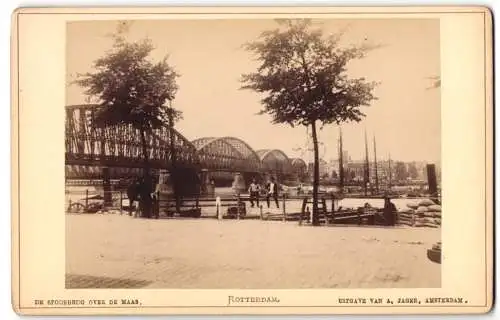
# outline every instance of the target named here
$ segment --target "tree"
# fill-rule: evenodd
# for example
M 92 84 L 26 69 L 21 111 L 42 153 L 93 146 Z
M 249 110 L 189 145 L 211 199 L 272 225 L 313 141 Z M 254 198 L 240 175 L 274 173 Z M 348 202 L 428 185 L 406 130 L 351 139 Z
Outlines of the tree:
M 405 164 L 406 163 L 398 161 L 400 162 L 396 162 L 395 167 L 395 179 L 398 181 L 403 181 L 407 179 L 408 177 L 408 172 Z
M 332 170 L 332 171 L 331 175 L 332 179 L 338 179 L 338 175 L 336 171 L 337 170 Z
M 338 124 L 351 121 L 359 122 L 365 116 L 359 107 L 368 106 L 375 97 L 372 92 L 377 83 L 367 81 L 363 78 L 350 78 L 347 73 L 347 65 L 351 60 L 363 58 L 373 46 L 365 45 L 341 48 L 339 44 L 341 33 L 326 38 L 320 30 L 311 30 L 311 22 L 307 20 L 285 20 L 278 22 L 278 29 L 263 32 L 258 40 L 246 44 L 244 48 L 255 54 L 260 64 L 256 72 L 242 75 L 242 88 L 256 91 L 264 96 L 261 101 L 264 107 L 260 114 L 270 114 L 274 123 L 285 123 L 293 127 L 299 125 L 310 127 L 314 152 L 313 197 L 312 221 L 314 225 L 319 225 L 318 206 L 319 158 L 317 127 L 333 123 Z
M 356 179 L 356 175 L 355 171 L 351 170 L 353 171 L 349 171 L 350 180 L 352 181 Z
M 432 81 L 431 86 L 426 89 L 428 90 L 433 89 L 437 89 L 441 88 L 441 77 L 439 76 L 431 76 L 433 77 L 428 77 L 426 78 Z
M 413 162 L 408 165 L 408 174 L 411 179 L 417 179 L 419 175 L 418 172 L 418 168 L 417 170 L 416 164 L 417 163 Z
M 149 39 L 133 42 L 126 42 L 125 35 L 128 29 L 123 23 L 119 23 L 116 33 L 112 35 L 114 42 L 112 49 L 93 62 L 94 72 L 79 74 L 75 83 L 85 88 L 85 94 L 90 98 L 96 101 L 98 105 L 93 124 L 98 127 L 105 127 L 125 124 L 130 125 L 139 131 L 144 163 L 144 177 L 146 184 L 151 181 L 146 134 L 153 130 L 165 125 L 173 127 L 175 120 L 180 119 L 181 113 L 166 103 L 173 101 L 178 88 L 176 83 L 177 73 L 167 62 L 167 57 L 153 64 L 148 58 L 154 47 Z M 150 215 L 149 209 L 146 207 L 146 216 Z

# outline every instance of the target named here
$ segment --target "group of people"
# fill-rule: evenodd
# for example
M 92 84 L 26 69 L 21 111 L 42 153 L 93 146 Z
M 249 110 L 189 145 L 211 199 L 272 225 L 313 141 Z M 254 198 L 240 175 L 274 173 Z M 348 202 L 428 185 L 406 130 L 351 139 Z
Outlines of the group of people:
M 141 215 L 149 219 L 154 214 L 157 218 L 159 213 L 155 205 L 156 189 L 156 185 L 153 178 L 142 177 L 135 180 L 127 187 L 127 194 L 129 201 L 129 215 L 132 215 L 135 202 L 138 202 Z M 278 193 L 279 187 L 274 177 L 272 177 L 263 185 L 257 183 L 255 177 L 252 181 L 248 189 L 250 196 L 250 203 L 252 208 L 256 204 L 259 208 L 259 201 L 262 195 L 265 196 L 267 207 L 270 208 L 271 199 L 273 199 L 276 205 L 276 208 L 279 208 Z M 383 213 L 382 219 L 384 224 L 391 226 L 395 225 L 396 221 L 396 214 L 397 210 L 394 204 L 391 202 L 389 197 L 385 197 Z
M 250 196 L 249 200 L 252 208 L 256 204 L 259 208 L 259 200 L 263 191 L 265 191 L 265 197 L 268 209 L 270 206 L 270 202 L 271 198 L 274 199 L 277 208 L 279 208 L 278 195 L 278 185 L 273 177 L 271 177 L 264 187 L 257 183 L 255 179 L 253 179 L 249 187 L 248 191 Z M 384 197 L 384 207 L 380 222 L 388 226 L 394 226 L 396 223 L 396 217 L 397 209 L 395 205 L 391 201 L 389 197 Z
M 274 199 L 277 208 L 279 208 L 278 193 L 279 188 L 277 183 L 272 176 L 267 183 L 263 187 L 257 183 L 255 177 L 249 187 L 248 191 L 250 195 L 250 203 L 252 208 L 256 204 L 259 208 L 259 201 L 262 191 L 264 191 L 267 205 L 268 209 L 270 206 L 270 202 L 271 198 Z
M 156 190 L 154 181 L 152 177 L 142 177 L 132 181 L 127 189 L 127 196 L 129 200 L 129 215 L 132 216 L 132 212 L 135 207 L 135 202 L 138 202 L 139 206 L 139 210 L 144 217 L 150 218 L 154 213 L 157 218 L 159 213 L 156 209 L 154 205 L 154 201 L 156 196 Z

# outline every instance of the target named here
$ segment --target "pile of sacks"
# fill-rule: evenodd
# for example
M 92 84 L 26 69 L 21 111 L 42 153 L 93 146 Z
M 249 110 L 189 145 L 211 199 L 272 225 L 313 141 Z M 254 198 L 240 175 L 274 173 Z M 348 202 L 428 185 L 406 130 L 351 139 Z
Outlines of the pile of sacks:
M 411 203 L 407 204 L 407 208 L 400 211 L 399 216 L 399 223 L 405 225 L 417 227 L 422 227 L 439 228 L 441 225 L 441 206 L 437 204 L 433 201 L 429 199 L 424 199 L 417 203 Z

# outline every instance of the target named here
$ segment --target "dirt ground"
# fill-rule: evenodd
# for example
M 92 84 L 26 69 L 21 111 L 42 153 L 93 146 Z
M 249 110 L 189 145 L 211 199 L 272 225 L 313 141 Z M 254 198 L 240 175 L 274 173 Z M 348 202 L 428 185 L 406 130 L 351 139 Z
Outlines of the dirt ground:
M 425 251 L 440 239 L 440 229 L 409 228 L 355 227 L 344 226 L 322 227 L 300 226 L 295 222 L 280 222 L 253 220 L 177 219 L 152 220 L 133 218 L 126 215 L 104 214 L 72 215 L 67 214 L 66 219 L 66 288 L 102 287 L 115 288 L 234 288 L 251 289 L 326 288 L 380 288 L 387 287 L 428 288 L 441 286 L 441 267 L 427 259 Z

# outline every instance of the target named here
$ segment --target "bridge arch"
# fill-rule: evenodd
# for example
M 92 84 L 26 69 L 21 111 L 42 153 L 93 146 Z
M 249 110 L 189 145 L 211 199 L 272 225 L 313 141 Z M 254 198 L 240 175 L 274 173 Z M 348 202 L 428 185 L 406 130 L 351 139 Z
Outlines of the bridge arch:
M 230 171 L 259 172 L 261 167 L 260 163 L 260 159 L 258 155 L 247 143 L 240 139 L 233 137 L 205 137 L 191 141 L 196 148 L 200 162 L 204 165 L 205 169 L 209 169 L 223 171 L 225 170 Z
M 299 158 L 294 158 L 292 159 L 291 160 L 291 169 L 296 176 L 301 180 L 306 176 L 308 167 L 307 168 L 307 164 L 303 159 Z
M 291 160 L 291 164 L 294 169 L 297 169 L 304 168 L 305 171 L 307 169 L 307 165 L 305 161 L 303 159 L 299 158 L 294 158 L 292 159 Z
M 289 158 L 283 151 L 276 149 L 265 149 L 261 150 L 258 150 L 257 153 L 258 154 L 264 170 L 267 171 L 276 171 L 284 173 L 288 173 L 291 168 L 291 163 Z

